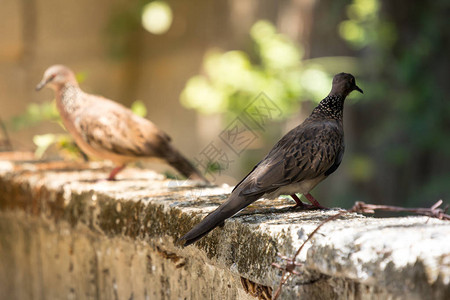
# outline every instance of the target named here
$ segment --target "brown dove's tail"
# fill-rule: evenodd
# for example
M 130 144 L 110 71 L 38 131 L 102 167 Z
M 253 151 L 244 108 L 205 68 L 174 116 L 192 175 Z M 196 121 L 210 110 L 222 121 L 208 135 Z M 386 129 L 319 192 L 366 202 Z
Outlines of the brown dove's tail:
M 208 180 L 203 176 L 199 170 L 195 167 L 177 150 L 173 147 L 170 147 L 165 155 L 165 159 L 167 162 L 169 164 L 179 172 L 186 177 L 193 180 L 199 180 L 208 183 Z
M 225 219 L 232 217 L 235 214 L 258 199 L 261 195 L 245 196 L 240 195 L 240 189 L 232 192 L 228 200 L 221 205 L 214 211 L 205 217 L 205 218 L 182 237 L 178 241 L 185 241 L 184 246 L 190 245 L 204 236 L 216 227 L 222 225 Z

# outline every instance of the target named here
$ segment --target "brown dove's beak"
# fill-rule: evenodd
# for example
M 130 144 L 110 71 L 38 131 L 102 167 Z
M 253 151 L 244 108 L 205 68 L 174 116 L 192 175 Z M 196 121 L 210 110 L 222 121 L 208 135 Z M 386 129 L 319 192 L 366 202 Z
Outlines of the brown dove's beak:
M 53 77 L 48 77 L 50 78 L 44 79 L 39 83 L 37 85 L 35 88 L 36 91 L 38 91 L 42 89 L 45 85 L 53 79 Z
M 356 90 L 363 94 L 362 88 L 361 90 L 358 86 L 356 86 L 355 84 L 354 90 Z

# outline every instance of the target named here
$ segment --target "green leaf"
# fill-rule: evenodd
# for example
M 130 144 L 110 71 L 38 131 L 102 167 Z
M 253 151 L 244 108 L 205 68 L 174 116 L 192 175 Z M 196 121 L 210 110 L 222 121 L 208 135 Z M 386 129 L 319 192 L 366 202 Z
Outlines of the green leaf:
M 33 137 L 33 141 L 37 147 L 36 151 L 35 152 L 36 157 L 41 158 L 45 152 L 50 146 L 56 142 L 58 138 L 58 134 L 45 134 L 41 135 L 36 135 Z
M 147 114 L 147 110 L 145 105 L 141 100 L 137 100 L 133 102 L 131 106 L 131 109 L 133 113 L 141 117 L 145 117 Z

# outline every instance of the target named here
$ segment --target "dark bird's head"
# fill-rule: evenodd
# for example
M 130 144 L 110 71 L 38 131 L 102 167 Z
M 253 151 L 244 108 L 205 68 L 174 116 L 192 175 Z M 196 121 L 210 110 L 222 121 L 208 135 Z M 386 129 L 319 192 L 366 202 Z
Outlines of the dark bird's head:
M 37 91 L 41 90 L 45 85 L 51 88 L 56 91 L 68 83 L 72 85 L 78 86 L 74 73 L 68 68 L 62 65 L 53 65 L 46 70 L 42 79 L 40 83 L 36 87 Z
M 359 93 L 363 93 L 363 92 L 356 84 L 354 76 L 350 74 L 346 73 L 340 73 L 336 75 L 333 77 L 332 88 L 330 95 L 337 95 L 346 97 L 349 93 L 355 90 L 361 92 Z

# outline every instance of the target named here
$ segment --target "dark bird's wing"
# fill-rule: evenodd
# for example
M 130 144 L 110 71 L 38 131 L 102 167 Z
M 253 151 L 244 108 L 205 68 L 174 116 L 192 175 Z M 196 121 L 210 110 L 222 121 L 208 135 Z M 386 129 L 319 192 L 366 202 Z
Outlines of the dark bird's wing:
M 262 195 L 273 191 L 281 187 L 300 182 L 304 180 L 313 179 L 323 175 L 329 175 L 338 167 L 342 159 L 344 147 L 342 127 L 336 121 L 323 121 L 321 122 L 306 122 L 292 130 L 281 139 L 258 165 L 238 186 L 243 185 L 240 192 L 243 196 L 258 195 Z
M 185 241 L 185 246 L 193 243 L 205 235 L 225 220 L 261 197 L 266 193 L 270 193 L 281 187 L 308 179 L 313 179 L 336 169 L 341 161 L 344 149 L 342 127 L 336 121 L 324 121 L 320 122 L 306 122 L 292 130 L 279 141 L 268 154 L 235 188 L 226 202 L 221 205 L 179 240 Z

